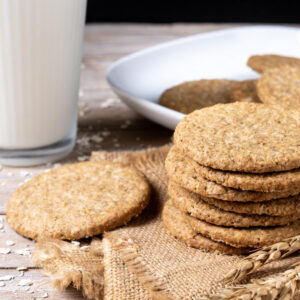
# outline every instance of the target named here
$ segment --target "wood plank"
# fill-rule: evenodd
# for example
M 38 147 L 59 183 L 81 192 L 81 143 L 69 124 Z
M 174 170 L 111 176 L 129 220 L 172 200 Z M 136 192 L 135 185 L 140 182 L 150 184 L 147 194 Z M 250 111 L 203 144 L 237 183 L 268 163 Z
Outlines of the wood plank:
M 107 41 L 110 39 L 114 40 L 113 37 L 117 38 L 120 36 L 148 36 L 150 37 L 160 35 L 168 35 L 181 36 L 187 34 L 195 34 L 199 32 L 205 32 L 222 29 L 235 27 L 242 25 L 237 23 L 233 25 L 234 24 L 221 24 L 205 23 L 201 24 L 195 23 L 191 23 L 187 24 L 183 23 L 157 24 L 151 24 L 147 23 L 143 24 L 125 23 L 105 23 L 100 25 L 96 24 L 89 24 L 86 28 L 85 36 L 87 39 L 94 38 L 102 38 L 98 36 L 100 31 Z
M 3 224 L 3 229 L 0 230 L 0 268 L 8 268 L 29 267 L 34 267 L 31 261 L 31 257 L 30 255 L 34 248 L 34 242 L 19 235 L 11 229 L 4 219 L 0 224 Z M 4 252 L 10 250 L 10 252 L 6 254 Z M 10 244 L 11 241 L 15 244 Z
M 52 286 L 51 281 L 48 277 L 43 274 L 40 270 L 29 270 L 25 272 L 23 276 L 20 276 L 22 273 L 12 269 L 7 269 L 3 270 L 0 270 L 0 280 L 2 276 L 13 276 L 13 280 L 1 281 L 6 285 L 2 287 L 0 285 L 0 299 L 2 300 L 23 299 L 21 300 L 45 299 L 49 299 L 62 300 L 69 299 L 80 300 L 85 299 L 82 295 L 80 291 L 78 291 L 73 288 L 69 288 L 63 292 L 57 290 Z M 33 283 L 29 286 L 19 286 L 21 280 L 27 280 Z

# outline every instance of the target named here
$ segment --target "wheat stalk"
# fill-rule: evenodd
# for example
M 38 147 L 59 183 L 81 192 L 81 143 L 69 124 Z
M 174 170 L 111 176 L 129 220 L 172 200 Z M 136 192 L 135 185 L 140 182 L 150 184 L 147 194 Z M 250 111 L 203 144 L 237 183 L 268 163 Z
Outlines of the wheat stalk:
M 274 278 L 258 279 L 252 280 L 249 284 L 234 286 L 235 287 L 223 288 L 218 294 L 206 296 L 200 299 L 221 300 L 225 300 L 238 299 L 243 300 L 262 299 L 273 300 L 277 299 L 288 300 L 293 299 L 295 292 L 299 289 L 300 283 L 300 260 L 290 269 L 282 273 L 278 276 Z
M 262 266 L 274 261 L 277 261 L 290 255 L 300 250 L 300 235 L 298 235 L 287 239 L 281 242 L 276 243 L 272 245 L 263 247 L 263 248 L 251 254 L 237 263 L 237 265 L 225 276 L 224 281 L 227 282 L 232 281 L 236 281 L 240 280 L 246 276 L 258 270 Z

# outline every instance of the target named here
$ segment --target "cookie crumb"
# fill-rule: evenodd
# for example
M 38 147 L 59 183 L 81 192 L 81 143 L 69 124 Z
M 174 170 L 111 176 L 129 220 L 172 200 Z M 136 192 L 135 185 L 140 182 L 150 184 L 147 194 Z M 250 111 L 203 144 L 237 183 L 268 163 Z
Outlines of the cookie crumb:
M 20 171 L 20 175 L 23 177 L 26 177 L 30 175 L 31 173 L 27 171 Z
M 103 137 L 101 137 L 97 135 L 93 135 L 91 138 L 91 141 L 98 143 L 101 143 L 103 141 Z
M 132 122 L 130 121 L 132 120 L 126 120 L 122 125 L 121 123 L 120 128 L 123 129 L 127 129 Z
M 116 102 L 115 99 L 111 98 L 109 98 L 104 101 L 105 102 L 100 103 L 99 107 L 102 108 L 109 108 L 115 106 Z
M 76 246 L 79 246 L 80 244 L 80 242 L 76 241 L 71 241 L 72 244 Z
M 79 162 L 86 161 L 89 159 L 89 156 L 85 155 L 83 156 L 81 156 L 77 157 L 77 159 Z
M 26 248 L 22 249 L 16 250 L 13 252 L 19 255 L 27 256 L 28 254 L 28 256 L 31 255 L 31 250 L 29 248 Z
M 20 286 L 29 286 L 33 285 L 33 282 L 31 280 L 27 279 L 22 279 L 22 281 L 21 279 L 17 285 Z
M 112 132 L 105 130 L 101 132 L 101 135 L 105 137 L 106 137 L 112 134 L 110 133 Z
M 80 249 L 83 250 L 89 249 L 91 247 L 88 245 L 83 245 L 85 246 L 81 246 Z
M 9 248 L 0 248 L 0 254 L 7 254 L 11 253 L 11 249 Z
M 1 276 L 0 279 L 0 281 L 9 281 L 15 278 L 14 277 L 13 275 L 4 275 L 6 276 Z

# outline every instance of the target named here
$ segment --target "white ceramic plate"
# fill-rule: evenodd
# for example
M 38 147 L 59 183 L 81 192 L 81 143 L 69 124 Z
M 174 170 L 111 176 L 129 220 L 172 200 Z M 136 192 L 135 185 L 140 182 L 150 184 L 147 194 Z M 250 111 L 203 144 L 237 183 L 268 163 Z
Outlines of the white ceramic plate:
M 146 49 L 135 53 L 121 59 L 111 65 L 107 72 L 106 79 L 116 94 L 130 107 L 147 118 L 173 130 L 184 114 L 180 113 L 157 104 L 158 98 L 165 89 L 188 80 L 225 78 L 240 80 L 257 77 L 256 73 L 246 66 L 247 58 L 254 54 L 278 54 L 299 57 L 300 53 L 300 29 L 292 27 L 274 26 L 249 26 L 206 33 L 179 39 Z

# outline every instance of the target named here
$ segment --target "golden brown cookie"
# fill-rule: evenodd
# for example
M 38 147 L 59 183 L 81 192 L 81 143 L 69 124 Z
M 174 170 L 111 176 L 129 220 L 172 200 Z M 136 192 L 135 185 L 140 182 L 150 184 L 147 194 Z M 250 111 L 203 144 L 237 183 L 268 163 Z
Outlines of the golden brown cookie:
M 186 218 L 185 214 L 176 208 L 168 200 L 165 204 L 162 214 L 163 223 L 173 236 L 184 242 L 190 246 L 195 248 L 199 248 L 205 250 L 222 252 L 228 254 L 240 254 L 247 253 L 252 250 L 249 248 L 235 248 L 225 244 L 221 242 L 217 242 L 205 237 L 193 230 L 191 226 Z
M 235 82 L 232 86 L 231 93 L 231 98 L 232 102 L 250 102 L 261 103 L 261 102 L 257 94 L 256 87 L 257 80 L 246 80 L 244 81 L 239 81 Z
M 203 79 L 203 80 L 185 82 L 176 86 L 170 88 L 165 91 L 160 97 L 159 102 L 162 105 L 177 111 L 187 114 L 197 109 L 214 105 L 218 103 L 227 103 L 231 102 L 230 93 L 234 81 L 222 79 L 216 80 L 207 80 Z
M 268 54 L 266 55 L 257 55 L 251 56 L 248 60 L 247 65 L 254 70 L 260 73 L 264 72 L 264 71 L 272 68 L 276 68 L 285 65 L 300 67 L 300 59 L 293 57 L 282 56 L 278 55 Z
M 193 165 L 195 172 L 207 180 L 212 181 L 227 187 L 231 187 L 236 189 L 256 191 L 265 192 L 273 192 L 294 191 L 293 194 L 300 193 L 300 170 L 299 168 L 288 171 L 282 172 L 263 173 L 259 174 L 251 173 L 236 172 L 224 171 L 215 169 L 197 164 L 194 163 Z M 173 146 L 170 151 L 174 152 L 174 155 L 183 156 L 183 153 L 175 146 Z
M 300 218 L 296 214 L 288 216 L 271 216 L 265 215 L 243 214 L 222 210 L 206 202 L 197 194 L 188 191 L 171 181 L 169 181 L 168 192 L 171 203 L 180 210 L 196 218 L 215 225 L 230 227 L 249 227 L 260 226 L 264 227 L 269 226 L 280 226 L 288 224 Z
M 271 227 L 236 228 L 230 227 L 224 227 L 213 225 L 190 216 L 186 216 L 192 228 L 197 232 L 215 241 L 222 242 L 226 244 L 230 245 L 234 247 L 248 247 L 259 248 L 263 246 L 273 244 L 277 242 L 282 241 L 283 239 L 297 235 L 300 233 L 300 220 L 294 222 L 288 225 L 283 226 Z
M 255 173 L 261 173 L 277 171 L 285 171 L 300 167 L 300 111 L 287 111 L 279 107 L 265 105 L 263 104 L 239 102 L 228 104 L 220 104 L 193 112 L 180 121 L 175 130 L 174 139 L 176 145 L 187 155 L 202 165 L 221 170 L 246 172 Z
M 103 161 L 101 162 L 85 162 L 67 165 L 53 169 L 49 172 L 38 175 L 17 189 L 9 201 L 7 208 L 7 221 L 14 230 L 20 234 L 33 239 L 43 236 L 72 240 L 93 236 L 127 223 L 133 217 L 139 215 L 149 202 L 150 188 L 142 173 L 133 167 L 117 163 Z
M 300 68 L 297 68 L 289 66 L 282 66 L 277 68 L 266 70 L 262 75 L 258 81 L 257 87 L 257 91 L 261 100 L 266 104 L 274 105 L 278 105 L 286 109 L 300 110 Z
M 210 181 L 213 181 L 224 186 L 231 187 L 236 189 L 256 191 L 265 192 L 276 192 L 293 191 L 293 194 L 300 193 L 300 170 L 299 168 L 288 171 L 282 172 L 261 173 L 261 174 L 250 173 L 236 172 L 225 171 L 209 168 L 211 167 L 206 167 L 199 164 L 194 164 L 194 168 L 197 173 L 204 178 Z M 178 155 L 183 155 L 175 145 L 171 150 L 171 151 Z
M 219 199 L 227 201 L 250 202 L 248 201 L 256 202 L 265 201 L 287 197 L 291 195 L 295 195 L 299 192 L 294 191 L 276 192 L 264 192 L 246 191 L 230 188 L 205 179 L 199 174 L 198 170 L 199 164 L 193 160 L 177 151 L 172 147 L 167 156 L 165 165 L 168 176 L 178 184 L 188 190 L 198 194 L 202 197 L 207 197 Z
M 272 200 L 271 201 L 257 202 L 235 202 L 219 200 L 214 198 L 202 197 L 204 201 L 217 207 L 223 210 L 246 214 L 270 215 L 273 216 L 288 216 L 293 215 L 300 216 L 300 194 L 292 197 Z

